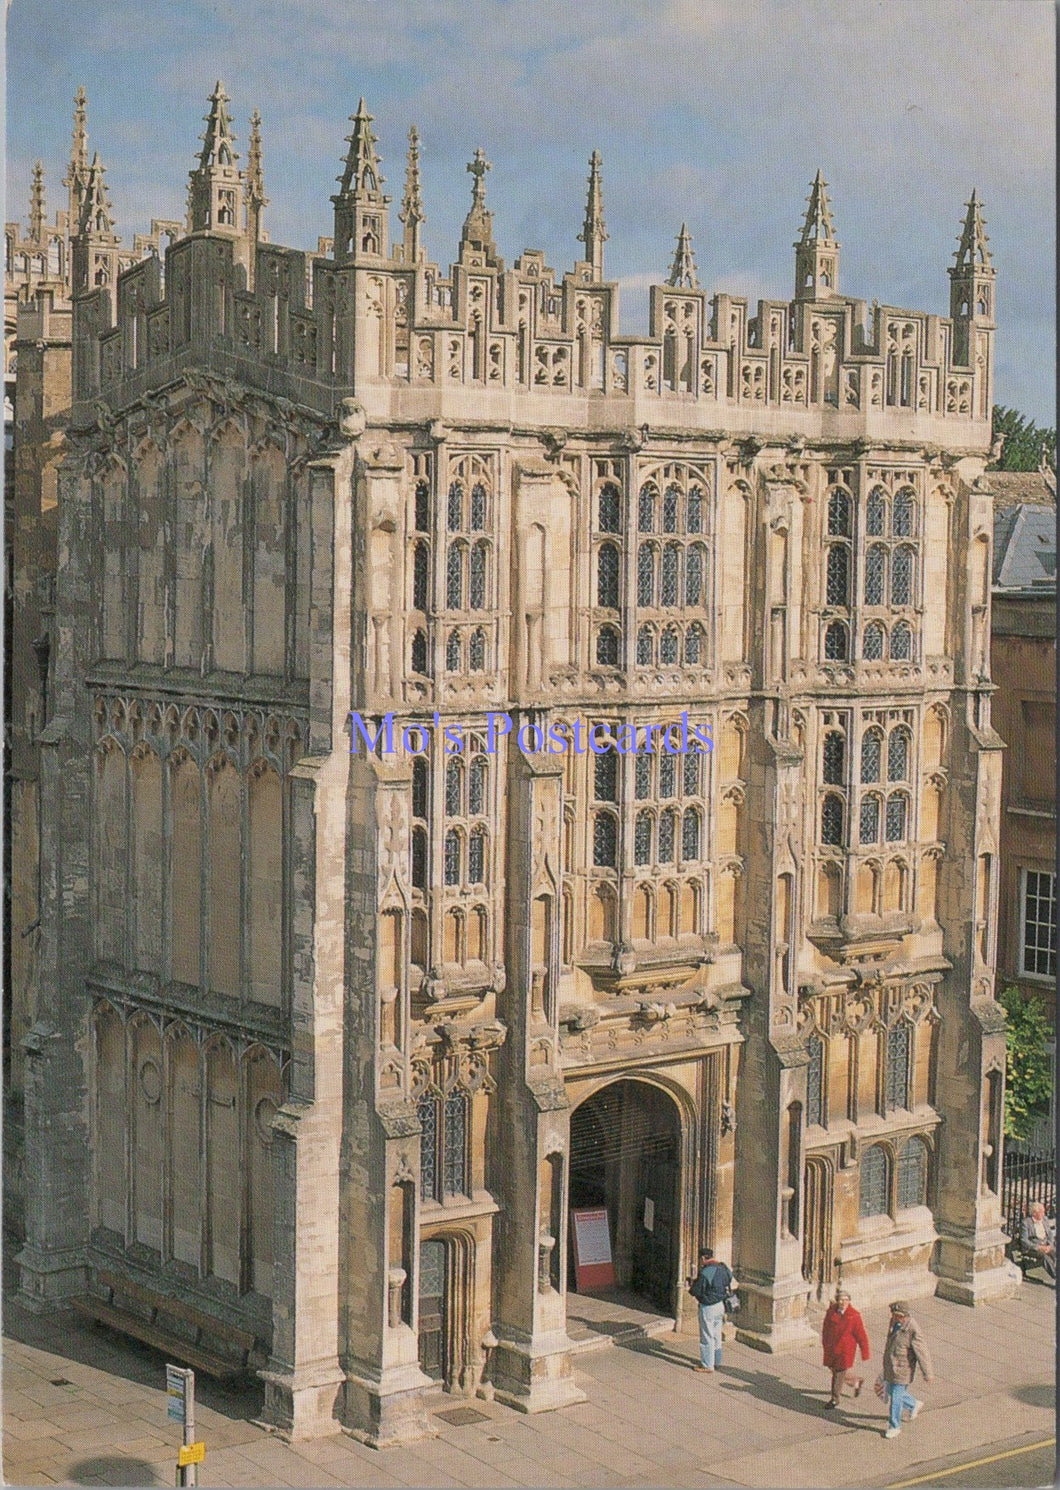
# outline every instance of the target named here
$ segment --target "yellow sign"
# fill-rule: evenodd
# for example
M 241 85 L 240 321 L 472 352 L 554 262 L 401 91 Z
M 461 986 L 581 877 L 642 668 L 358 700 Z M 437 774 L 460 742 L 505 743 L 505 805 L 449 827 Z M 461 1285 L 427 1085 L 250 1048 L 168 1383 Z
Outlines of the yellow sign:
M 178 1467 L 182 1468 L 203 1461 L 205 1454 L 205 1444 L 203 1440 L 194 1443 L 182 1446 L 178 1449 Z

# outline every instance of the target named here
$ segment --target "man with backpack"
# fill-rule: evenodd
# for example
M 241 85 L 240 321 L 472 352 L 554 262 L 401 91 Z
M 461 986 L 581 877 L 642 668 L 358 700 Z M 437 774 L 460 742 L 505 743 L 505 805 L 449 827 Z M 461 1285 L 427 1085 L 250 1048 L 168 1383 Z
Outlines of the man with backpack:
M 699 1249 L 699 1271 L 690 1286 L 690 1292 L 699 1304 L 699 1319 L 701 1364 L 695 1367 L 696 1371 L 713 1372 L 722 1362 L 722 1328 L 725 1312 L 725 1299 L 735 1287 L 732 1273 L 726 1264 L 716 1258 L 710 1246 Z

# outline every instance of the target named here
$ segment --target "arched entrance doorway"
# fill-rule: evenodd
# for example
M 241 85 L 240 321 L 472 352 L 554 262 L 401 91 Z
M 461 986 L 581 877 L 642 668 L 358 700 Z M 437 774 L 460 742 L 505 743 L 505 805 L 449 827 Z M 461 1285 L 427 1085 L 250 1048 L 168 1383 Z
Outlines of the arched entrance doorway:
M 605 1086 L 581 1103 L 571 1114 L 569 1209 L 606 1208 L 617 1287 L 635 1291 L 669 1314 L 673 1309 L 680 1248 L 680 1125 L 677 1105 L 663 1090 L 642 1080 L 624 1079 Z M 577 1292 L 573 1250 L 569 1253 L 568 1286 Z

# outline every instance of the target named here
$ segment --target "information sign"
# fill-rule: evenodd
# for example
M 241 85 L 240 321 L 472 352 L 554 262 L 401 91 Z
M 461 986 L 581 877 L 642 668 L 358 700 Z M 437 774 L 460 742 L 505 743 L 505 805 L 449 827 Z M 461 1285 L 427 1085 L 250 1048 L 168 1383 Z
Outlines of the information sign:
M 199 1441 L 181 1447 L 178 1451 L 178 1467 L 183 1468 L 190 1465 L 203 1462 L 205 1454 L 205 1441 Z
M 571 1219 L 573 1228 L 576 1281 L 579 1292 L 589 1292 L 614 1286 L 615 1279 L 607 1208 L 599 1207 L 572 1210 Z

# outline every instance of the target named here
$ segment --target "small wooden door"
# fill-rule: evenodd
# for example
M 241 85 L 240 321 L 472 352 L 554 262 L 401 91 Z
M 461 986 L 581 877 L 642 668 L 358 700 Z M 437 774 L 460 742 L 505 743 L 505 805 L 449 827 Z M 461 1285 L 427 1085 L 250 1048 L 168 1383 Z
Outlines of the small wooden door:
M 422 1243 L 420 1250 L 419 1329 L 419 1361 L 423 1373 L 440 1382 L 446 1376 L 445 1345 L 446 1281 L 447 1268 L 446 1243 L 440 1240 L 430 1240 Z
M 825 1158 L 813 1157 L 806 1160 L 804 1189 L 805 1199 L 802 1272 L 807 1282 L 811 1284 L 818 1300 L 832 1280 L 833 1272 L 831 1239 L 832 1233 L 832 1168 Z
M 676 1225 L 678 1165 L 672 1152 L 642 1154 L 633 1221 L 633 1289 L 646 1295 L 665 1313 L 673 1308 L 673 1255 Z

